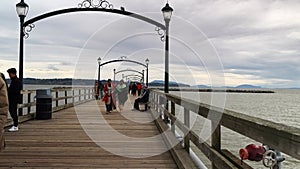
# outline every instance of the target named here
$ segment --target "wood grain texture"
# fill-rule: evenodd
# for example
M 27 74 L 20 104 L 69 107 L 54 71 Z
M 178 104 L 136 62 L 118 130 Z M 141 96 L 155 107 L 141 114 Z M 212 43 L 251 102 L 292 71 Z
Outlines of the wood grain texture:
M 105 107 L 101 101 L 93 101 L 54 113 L 52 120 L 34 120 L 24 123 L 19 126 L 19 132 L 9 133 L 11 132 L 5 132 L 7 147 L 4 151 L 0 153 L 0 168 L 20 168 L 24 169 L 35 168 L 73 168 L 71 169 L 84 168 L 131 169 L 135 168 L 164 169 L 172 169 L 177 167 L 170 153 L 166 150 L 167 148 L 156 127 L 151 115 L 147 112 L 131 111 L 132 104 L 125 105 L 125 110 L 121 113 L 115 111 L 110 114 L 105 114 Z M 132 142 L 127 140 L 118 140 L 118 138 L 110 133 L 117 132 L 129 138 L 139 139 L 140 138 L 145 140 Z M 129 157 L 122 157 L 106 150 L 113 150 L 117 152 L 127 151 Z M 146 158 L 130 158 L 130 155 L 136 156 L 140 152 Z M 87 133 L 95 135 L 99 140 L 93 140 Z M 151 155 L 159 152 L 163 152 L 156 155 Z M 130 103 L 134 102 L 132 97 Z

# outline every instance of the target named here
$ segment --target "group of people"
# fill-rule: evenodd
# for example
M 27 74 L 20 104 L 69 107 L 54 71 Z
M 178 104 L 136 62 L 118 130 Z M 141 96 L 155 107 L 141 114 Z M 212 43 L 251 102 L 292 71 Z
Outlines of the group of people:
M 136 96 L 136 94 L 137 92 L 139 97 L 141 94 L 142 89 L 142 85 L 143 84 L 134 82 L 130 84 L 129 89 L 129 94 L 130 92 L 132 96 Z
M 107 83 L 104 85 L 103 90 L 104 95 L 102 100 L 105 102 L 106 108 L 106 113 L 108 114 L 110 113 L 117 108 L 116 105 L 116 100 L 118 100 L 118 107 L 120 112 L 124 109 L 124 105 L 128 98 L 129 92 L 128 94 L 129 88 L 130 87 L 126 85 L 123 80 L 120 80 L 116 87 L 114 83 L 112 83 L 111 79 L 108 79 Z M 141 93 L 137 99 L 135 99 L 134 107 L 134 110 L 139 110 L 139 103 L 148 102 L 149 96 L 150 91 L 148 89 L 146 85 L 143 86 L 144 89 L 142 95 Z
M 11 80 L 9 87 L 8 88 L 4 74 L 0 72 L 1 77 L 0 80 L 0 151 L 4 149 L 5 145 L 4 136 L 3 136 L 5 124 L 6 124 L 7 116 L 9 110 L 11 116 L 13 120 L 13 125 L 8 131 L 12 132 L 20 130 L 18 128 L 18 113 L 17 111 L 18 107 L 18 103 L 21 103 L 22 97 L 21 93 L 20 93 L 22 89 L 22 83 L 19 79 L 16 74 L 17 72 L 15 68 L 11 68 L 7 70 L 7 72 Z
M 116 98 L 118 98 L 118 106 L 120 111 L 122 111 L 125 103 L 126 102 L 128 98 L 127 87 L 123 80 L 122 79 L 116 87 L 109 78 L 107 82 L 104 86 L 103 91 L 104 92 L 103 101 L 104 101 L 106 105 L 106 109 L 107 113 L 111 113 L 112 111 L 112 110 L 116 109 Z

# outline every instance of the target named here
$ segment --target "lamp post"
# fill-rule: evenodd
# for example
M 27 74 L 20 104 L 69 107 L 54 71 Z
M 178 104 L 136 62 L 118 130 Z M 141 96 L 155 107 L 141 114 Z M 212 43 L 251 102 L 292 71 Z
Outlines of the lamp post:
M 165 41 L 165 79 L 164 88 L 164 92 L 167 93 L 169 92 L 169 25 L 171 18 L 173 10 L 169 5 L 168 2 L 162 9 L 163 16 L 165 21 L 166 28 Z
M 117 69 L 113 69 L 114 77 L 114 84 L 115 82 L 115 78 L 116 72 L 115 74 L 116 70 Z
M 20 0 L 22 1 L 17 4 L 16 5 L 16 10 L 18 15 L 20 19 L 20 38 L 19 55 L 19 79 L 23 82 L 23 68 L 24 50 L 24 31 L 23 27 L 24 21 L 29 9 L 29 6 L 23 1 L 25 0 Z M 22 84 L 22 90 L 23 88 L 23 83 Z
M 97 61 L 98 63 L 98 78 L 97 82 L 98 84 L 98 88 L 96 89 L 96 93 L 98 96 L 98 98 L 101 98 L 101 92 L 103 92 L 99 90 L 102 84 L 101 85 L 100 74 L 100 69 L 101 61 L 101 57 L 98 57 Z
M 145 70 L 142 70 L 142 80 L 144 84 L 145 82 Z
M 98 64 L 98 85 L 100 82 L 100 67 L 101 63 L 101 59 L 100 56 L 97 60 Z
M 23 1 L 25 0 L 20 0 L 22 1 L 17 4 L 16 5 L 16 10 L 18 15 L 20 19 L 20 37 L 19 54 L 19 78 L 22 83 L 21 84 L 21 89 L 23 89 L 23 69 L 24 51 L 24 28 L 23 30 L 24 21 L 29 9 L 29 6 Z M 23 109 L 19 109 L 19 115 L 23 115 Z M 21 97 L 21 103 L 23 103 L 23 97 Z
M 147 76 L 146 80 L 146 84 L 148 87 L 148 69 L 149 63 L 149 59 L 148 58 L 145 60 L 146 64 L 146 78 Z

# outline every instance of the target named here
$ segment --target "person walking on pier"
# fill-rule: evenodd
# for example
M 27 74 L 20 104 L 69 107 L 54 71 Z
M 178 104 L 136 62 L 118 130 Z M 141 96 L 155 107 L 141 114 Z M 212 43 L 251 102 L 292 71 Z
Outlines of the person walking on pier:
M 3 134 L 4 132 L 4 128 L 7 118 L 8 109 L 9 105 L 8 98 L 7 87 L 6 82 L 4 77 L 4 80 L 2 76 L 4 76 L 1 72 L 0 85 L 0 151 L 2 151 L 5 147 L 5 143 Z
M 104 103 L 105 101 L 106 107 L 107 115 L 109 112 L 110 114 L 113 109 L 116 109 L 115 102 L 114 90 L 115 90 L 114 84 L 112 83 L 111 79 L 108 79 L 108 82 L 105 84 L 104 89 L 104 94 L 105 94 L 103 98 Z
M 18 113 L 17 109 L 18 103 L 21 103 L 21 95 L 22 83 L 17 76 L 16 73 L 17 72 L 15 68 L 11 68 L 7 70 L 7 71 L 11 80 L 10 86 L 8 88 L 8 94 L 9 106 L 9 110 L 10 114 L 13 119 L 13 126 L 7 131 L 13 132 L 18 131 Z
M 119 84 L 116 87 L 118 101 L 118 105 L 120 112 L 123 110 L 124 105 L 128 98 L 128 92 L 127 87 L 123 80 L 120 80 Z

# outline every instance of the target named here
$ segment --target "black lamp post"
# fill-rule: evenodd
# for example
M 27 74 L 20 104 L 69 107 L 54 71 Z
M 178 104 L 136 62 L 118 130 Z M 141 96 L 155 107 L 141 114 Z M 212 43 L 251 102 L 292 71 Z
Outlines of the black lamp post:
M 168 2 L 162 9 L 163 15 L 165 22 L 166 26 L 165 43 L 165 75 L 164 92 L 167 93 L 169 92 L 169 22 L 170 22 L 173 10 L 169 5 Z
M 101 63 L 101 59 L 100 56 L 97 60 L 98 64 L 98 84 L 100 84 L 100 67 Z
M 142 80 L 143 84 L 145 81 L 145 77 L 144 72 L 146 71 L 142 70 Z
M 114 77 L 114 84 L 115 82 L 116 69 L 113 69 Z
M 147 76 L 146 80 L 146 84 L 148 87 L 148 69 L 149 63 L 149 59 L 148 58 L 145 60 L 146 64 L 146 78 Z
M 29 9 L 29 6 L 23 1 L 25 0 L 20 0 L 22 1 L 17 4 L 16 5 L 16 10 L 18 15 L 20 19 L 20 37 L 19 54 L 19 78 L 22 83 L 21 84 L 21 89 L 23 89 L 23 69 L 24 51 L 24 31 L 23 27 L 24 21 Z M 23 115 L 23 109 L 19 109 L 19 115 Z M 23 97 L 21 97 L 21 103 L 23 103 Z
M 29 6 L 23 1 L 25 0 L 20 0 L 22 1 L 17 4 L 16 5 L 16 10 L 18 15 L 20 19 L 20 38 L 19 55 L 19 77 L 22 82 L 23 82 L 23 66 L 24 52 L 24 47 L 23 49 L 24 43 L 24 31 L 23 27 L 24 21 L 29 9 Z M 22 84 L 22 90 L 23 88 L 23 83 Z

